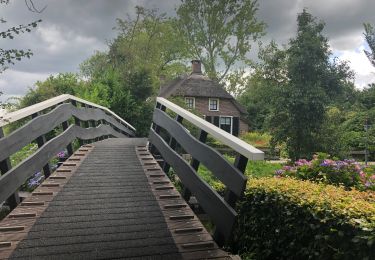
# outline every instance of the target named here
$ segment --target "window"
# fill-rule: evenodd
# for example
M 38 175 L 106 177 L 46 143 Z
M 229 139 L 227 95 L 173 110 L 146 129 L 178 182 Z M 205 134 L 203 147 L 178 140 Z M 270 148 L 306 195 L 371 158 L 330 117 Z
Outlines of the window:
M 195 108 L 195 98 L 191 97 L 185 97 L 185 102 L 188 109 L 192 109 Z
M 232 117 L 229 116 L 225 117 L 224 116 L 220 116 L 219 125 L 220 128 L 231 134 L 232 134 Z
M 210 97 L 209 102 L 209 111 L 219 111 L 219 99 L 211 99 Z

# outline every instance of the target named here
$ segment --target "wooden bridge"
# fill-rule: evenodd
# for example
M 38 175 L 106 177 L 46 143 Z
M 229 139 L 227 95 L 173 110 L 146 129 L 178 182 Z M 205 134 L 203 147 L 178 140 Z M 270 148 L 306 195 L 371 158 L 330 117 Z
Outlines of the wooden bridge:
M 5 201 L 13 211 L 0 222 L 0 259 L 214 259 L 231 259 L 229 255 L 220 248 L 229 238 L 236 219 L 235 204 L 245 191 L 246 179 L 243 173 L 249 160 L 263 160 L 262 152 L 178 106 L 162 98 L 158 98 L 148 139 L 135 137 L 135 128 L 108 109 L 70 95 L 62 95 L 6 115 L 0 121 L 0 202 Z M 201 163 L 226 186 L 226 191 L 223 198 L 200 178 L 197 172 Z M 43 183 L 26 198 L 20 199 L 17 191 L 34 173 L 42 169 L 45 176 Z M 208 135 L 231 148 L 238 154 L 233 165 L 220 154 L 205 143 Z M 39 147 L 34 153 L 13 168 L 9 157 L 35 140 Z M 198 206 L 191 201 L 197 201 L 199 208 L 205 212 L 214 226 L 214 230 L 210 235 L 192 210 Z M 49 161 L 66 148 L 70 157 L 52 173 Z M 167 175 L 172 169 L 183 185 L 179 193 Z M 9 124 L 18 124 L 18 128 L 5 137 L 2 129 Z M 200 132 L 196 139 L 185 127 L 185 122 Z M 182 154 L 190 154 L 192 160 L 187 160 Z

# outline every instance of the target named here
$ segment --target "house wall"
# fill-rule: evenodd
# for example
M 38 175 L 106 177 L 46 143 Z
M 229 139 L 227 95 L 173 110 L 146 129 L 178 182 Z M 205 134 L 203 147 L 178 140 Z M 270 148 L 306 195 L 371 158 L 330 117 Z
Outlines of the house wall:
M 205 98 L 197 97 L 195 99 L 195 109 L 197 110 L 204 115 L 209 116 L 221 116 L 219 115 L 226 116 L 232 116 L 239 117 L 240 113 L 234 105 L 229 100 L 225 99 L 219 99 L 219 111 L 209 111 L 209 98 Z
M 201 113 L 202 115 L 209 116 L 227 116 L 240 117 L 240 113 L 230 100 L 226 99 L 219 99 L 219 111 L 209 111 L 209 98 L 197 97 L 195 97 L 195 109 Z M 244 121 L 240 120 L 239 128 L 239 132 L 241 133 L 249 131 L 248 130 L 248 126 Z

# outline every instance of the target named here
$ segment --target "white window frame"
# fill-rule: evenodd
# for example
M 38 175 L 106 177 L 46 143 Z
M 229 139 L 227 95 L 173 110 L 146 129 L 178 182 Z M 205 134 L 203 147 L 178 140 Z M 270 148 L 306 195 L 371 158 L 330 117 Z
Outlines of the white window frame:
M 219 99 L 217 98 L 209 98 L 208 107 L 209 111 L 219 111 Z M 210 105 L 211 101 L 212 100 L 217 100 L 217 110 L 212 110 Z
M 231 120 L 230 134 L 233 134 L 233 116 L 229 116 L 221 115 L 219 117 L 219 127 L 221 130 L 221 118 L 230 118 Z
M 190 109 L 195 109 L 195 97 L 185 97 L 185 104 L 187 104 L 186 100 L 187 102 L 187 99 L 192 99 L 193 101 L 193 106 L 190 108 L 191 107 L 187 107 Z

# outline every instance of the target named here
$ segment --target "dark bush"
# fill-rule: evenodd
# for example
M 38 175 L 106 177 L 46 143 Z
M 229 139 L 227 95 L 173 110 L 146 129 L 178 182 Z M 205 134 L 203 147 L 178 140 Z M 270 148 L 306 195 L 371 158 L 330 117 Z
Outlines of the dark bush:
M 362 192 L 354 190 L 348 191 L 341 187 L 321 184 L 287 178 L 262 178 L 258 179 L 251 179 L 248 184 L 248 188 L 243 199 L 239 204 L 239 217 L 230 246 L 232 251 L 240 254 L 243 258 L 260 259 L 375 259 L 375 193 L 371 191 L 367 192 Z

